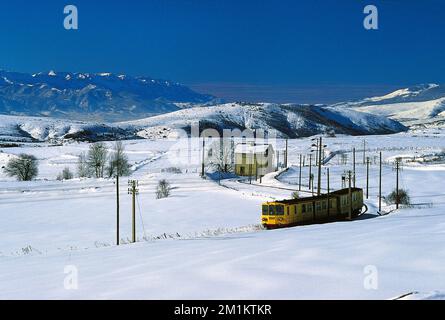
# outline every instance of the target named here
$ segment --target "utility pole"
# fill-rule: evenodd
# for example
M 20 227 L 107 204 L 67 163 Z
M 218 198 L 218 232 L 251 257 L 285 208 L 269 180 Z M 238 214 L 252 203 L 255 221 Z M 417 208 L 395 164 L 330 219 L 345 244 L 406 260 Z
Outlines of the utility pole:
M 315 166 L 319 167 L 318 166 L 318 161 L 319 151 L 318 153 L 319 145 L 319 140 L 317 137 L 315 145 L 311 145 L 314 146 L 315 146 L 316 149 L 314 150 L 316 151 Z
M 128 183 L 129 188 L 128 189 L 128 193 L 132 195 L 132 242 L 135 243 L 136 241 L 136 213 L 135 215 L 136 209 L 136 203 L 135 198 L 136 200 L 136 196 L 139 192 L 138 187 L 138 181 L 136 180 L 130 180 Z
M 279 169 L 280 162 L 279 164 L 280 159 L 279 155 L 279 151 L 277 151 L 277 172 Z
M 285 168 L 289 167 L 288 166 L 288 139 L 286 139 L 285 155 Z
M 382 208 L 382 152 L 380 152 L 379 170 L 379 212 L 381 212 Z
M 327 214 L 329 218 L 330 212 L 330 170 L 331 169 L 327 168 Z
M 353 185 L 355 189 L 356 185 L 356 177 L 355 179 L 356 173 L 356 150 L 354 146 L 353 151 Z
M 349 169 L 348 174 L 348 182 L 349 180 L 348 189 L 349 207 L 349 215 L 348 219 L 351 220 L 352 220 L 352 197 L 351 180 L 351 172 Z
M 309 189 L 311 189 L 312 173 L 312 154 L 309 154 Z
M 399 156 L 395 161 L 396 179 L 396 209 L 399 209 L 400 200 L 399 191 L 399 171 L 401 170 L 401 166 L 402 160 Z
M 366 167 L 367 165 L 366 170 L 366 199 L 369 199 L 369 172 L 370 160 L 368 156 L 366 159 Z
M 314 178 L 314 174 L 311 174 L 310 178 L 311 182 L 311 187 L 312 195 L 314 195 L 314 180 L 313 182 Z
M 320 137 L 319 144 L 319 148 L 318 153 L 319 151 L 318 158 L 318 180 L 317 191 L 317 195 L 320 196 L 321 194 L 321 176 L 322 158 L 322 150 L 323 146 L 322 141 L 322 137 Z
M 364 138 L 363 143 L 363 163 L 365 166 L 366 162 L 366 141 Z
M 302 175 L 302 154 L 300 154 L 300 160 L 299 175 L 299 191 L 301 191 L 301 187 Z
M 119 191 L 119 176 L 117 173 L 116 178 L 116 220 L 116 243 L 118 247 L 120 244 L 120 236 L 119 232 L 120 226 L 120 210 Z
M 257 182 L 258 178 L 258 163 L 255 155 L 254 157 L 255 165 L 255 182 Z
M 202 147 L 202 164 L 201 173 L 201 177 L 204 177 L 205 173 L 205 139 L 203 136 Z

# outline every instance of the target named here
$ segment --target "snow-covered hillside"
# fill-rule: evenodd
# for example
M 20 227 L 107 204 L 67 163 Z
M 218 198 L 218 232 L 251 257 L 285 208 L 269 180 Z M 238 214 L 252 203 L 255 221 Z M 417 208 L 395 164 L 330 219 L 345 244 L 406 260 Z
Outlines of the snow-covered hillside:
M 175 129 L 183 129 L 188 133 L 192 124 L 199 122 L 201 130 L 208 128 L 221 129 L 262 129 L 267 131 L 276 130 L 278 137 L 304 137 L 321 133 L 334 132 L 340 134 L 360 135 L 394 133 L 406 130 L 404 126 L 397 122 L 382 117 L 346 109 L 336 110 L 319 106 L 289 105 L 261 104 L 241 104 L 226 104 L 209 107 L 202 107 L 186 108 L 179 111 L 134 121 L 117 123 L 106 123 L 64 120 L 55 118 L 50 118 L 0 115 L 0 141 L 41 141 L 71 139 L 85 141 L 93 141 L 119 138 L 126 139 L 138 137 L 149 138 L 168 138 L 176 135 Z
M 410 125 L 424 123 L 432 123 L 445 120 L 445 87 L 434 84 L 426 84 L 398 90 L 383 96 L 368 98 L 358 101 L 335 104 L 333 108 L 349 108 L 355 110 L 383 116 L 398 120 Z
M 53 140 L 55 141 L 64 139 L 83 140 L 92 141 L 133 137 L 132 133 L 129 133 L 117 127 L 112 125 L 90 122 L 72 121 L 53 118 L 30 117 L 18 116 L 12 116 L 0 115 L 0 142 L 4 141 L 11 142 L 40 142 Z
M 128 119 L 134 119 L 178 110 L 191 104 L 203 104 L 213 100 L 213 96 L 196 93 L 187 87 L 174 82 L 154 79 L 147 77 L 136 77 L 106 73 L 95 74 L 81 73 L 57 72 L 30 74 L 0 71 L 0 114 L 35 116 L 49 116 L 67 119 L 109 121 L 116 121 Z
M 309 136 L 321 133 L 334 132 L 338 134 L 362 135 L 392 133 L 403 131 L 407 129 L 398 122 L 382 117 L 346 109 L 338 109 L 309 105 L 283 105 L 264 103 L 254 104 L 231 103 L 208 107 L 191 108 L 171 113 L 134 121 L 120 123 L 120 128 L 137 128 L 141 136 L 148 137 L 156 136 L 156 132 L 165 136 L 165 131 L 169 132 L 173 129 L 184 129 L 190 132 L 190 126 L 199 122 L 200 129 L 212 128 L 222 131 L 222 129 L 262 129 L 267 131 L 276 130 L 279 136 L 292 138 Z

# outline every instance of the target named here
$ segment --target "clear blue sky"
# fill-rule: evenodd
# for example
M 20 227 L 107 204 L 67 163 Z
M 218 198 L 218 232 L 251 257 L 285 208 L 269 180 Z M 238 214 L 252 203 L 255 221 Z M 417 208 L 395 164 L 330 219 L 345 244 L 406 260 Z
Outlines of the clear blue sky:
M 394 0 L 374 1 L 344 0 L 301 0 L 295 1 L 249 0 L 118 0 L 43 0 L 39 1 L 19 0 L 4 0 L 0 5 L 0 68 L 15 71 L 32 72 L 49 70 L 91 72 L 107 71 L 150 76 L 178 81 L 199 89 L 223 95 L 251 99 L 262 99 L 265 93 L 279 100 L 310 96 L 336 100 L 347 92 L 361 94 L 388 90 L 400 86 L 429 82 L 445 83 L 445 0 Z M 65 4 L 76 4 L 79 10 L 79 31 L 66 31 L 63 27 L 63 8 Z M 365 4 L 375 4 L 379 10 L 379 31 L 368 31 L 362 27 Z

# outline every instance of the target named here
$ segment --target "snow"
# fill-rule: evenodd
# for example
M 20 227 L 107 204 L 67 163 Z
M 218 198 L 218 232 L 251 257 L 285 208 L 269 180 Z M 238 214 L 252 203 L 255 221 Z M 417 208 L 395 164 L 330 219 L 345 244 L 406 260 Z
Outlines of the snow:
M 444 86 L 433 84 L 424 84 L 398 90 L 383 96 L 368 98 L 362 100 L 356 101 L 339 103 L 332 106 L 332 107 L 341 109 L 345 108 L 387 117 L 400 121 L 404 124 L 412 127 L 421 125 L 427 127 L 443 127 L 443 118 L 445 114 L 445 93 Z
M 440 115 L 445 109 L 445 98 L 441 98 L 439 99 L 422 102 L 411 102 L 390 104 L 378 105 L 373 105 L 362 107 L 355 108 L 355 110 L 364 112 L 386 116 L 390 117 L 397 120 L 413 120 L 428 119 Z
M 131 199 L 127 192 L 127 180 L 121 178 L 121 246 L 115 247 L 115 187 L 113 179 L 76 179 L 68 181 L 56 181 L 57 175 L 66 165 L 75 170 L 77 156 L 88 149 L 88 143 L 67 143 L 56 146 L 47 143 L 25 144 L 19 148 L 1 148 L 0 167 L 12 156 L 25 152 L 33 154 L 39 159 L 40 171 L 37 181 L 17 182 L 0 171 L 0 298 L 13 299 L 314 299 L 389 299 L 416 292 L 405 298 L 426 299 L 443 299 L 445 254 L 442 244 L 445 240 L 445 195 L 441 190 L 445 176 L 445 165 L 405 166 L 401 174 L 401 185 L 410 191 L 414 205 L 381 217 L 377 215 L 377 165 L 371 165 L 370 199 L 366 201 L 370 211 L 358 220 L 267 231 L 260 228 L 260 204 L 273 198 L 280 199 L 291 197 L 292 189 L 297 189 L 299 153 L 309 153 L 311 139 L 289 139 L 289 170 L 267 175 L 260 186 L 255 180 L 251 185 L 246 180 L 228 179 L 219 182 L 200 178 L 200 143 L 192 144 L 192 151 L 179 153 L 171 147 L 188 145 L 172 140 L 130 140 L 124 142 L 133 171 L 129 178 L 139 180 L 140 192 L 137 203 L 137 244 L 127 244 L 131 234 Z M 359 150 L 364 138 L 371 160 L 382 148 L 384 153 L 384 195 L 392 190 L 396 181 L 391 162 L 398 155 L 427 154 L 445 148 L 445 131 L 438 129 L 413 131 L 391 135 L 359 137 L 342 136 L 325 138 L 328 149 L 336 154 L 325 166 L 330 168 L 332 189 L 340 185 L 340 174 L 352 166 L 339 164 L 339 154 L 347 151 L 349 161 L 353 145 Z M 64 288 L 66 266 L 73 266 L 78 269 L 79 287 L 76 291 Z M 156 184 L 161 179 L 167 179 L 173 187 L 171 198 L 155 200 Z M 378 273 L 378 289 L 364 287 L 369 265 L 375 267 Z M 357 152 L 357 184 L 363 188 L 365 181 L 365 169 Z M 163 169 L 177 166 L 183 173 L 170 173 Z M 275 150 L 283 150 L 285 141 L 279 140 Z M 307 166 L 303 171 L 303 182 L 307 184 Z M 326 184 L 325 168 L 321 183 Z

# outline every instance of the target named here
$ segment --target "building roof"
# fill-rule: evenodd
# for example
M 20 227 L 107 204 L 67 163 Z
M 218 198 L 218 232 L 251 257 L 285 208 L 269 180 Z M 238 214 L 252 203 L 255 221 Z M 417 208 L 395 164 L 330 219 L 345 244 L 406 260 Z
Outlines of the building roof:
M 248 144 L 237 144 L 235 148 L 235 153 L 255 154 L 261 153 L 265 153 L 272 145 L 268 144 L 260 144 L 256 145 Z

